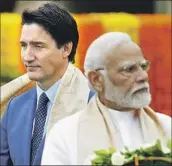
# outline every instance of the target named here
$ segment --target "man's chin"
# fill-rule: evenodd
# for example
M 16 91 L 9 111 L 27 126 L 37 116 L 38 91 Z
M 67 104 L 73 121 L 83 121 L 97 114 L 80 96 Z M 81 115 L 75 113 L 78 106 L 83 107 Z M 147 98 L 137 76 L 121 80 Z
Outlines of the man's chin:
M 38 74 L 31 72 L 29 72 L 27 73 L 30 80 L 35 81 L 39 81 L 40 80 L 40 76 L 38 76 Z
M 148 94 L 146 96 L 139 98 L 137 98 L 133 99 L 132 103 L 131 104 L 134 108 L 139 109 L 137 108 L 142 108 L 147 106 L 150 105 L 151 101 L 151 96 L 152 95 Z

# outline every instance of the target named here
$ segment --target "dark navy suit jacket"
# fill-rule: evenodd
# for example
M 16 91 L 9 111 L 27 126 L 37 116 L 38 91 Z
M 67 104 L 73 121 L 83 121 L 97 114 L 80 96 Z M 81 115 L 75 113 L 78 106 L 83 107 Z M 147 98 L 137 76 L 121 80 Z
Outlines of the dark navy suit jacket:
M 37 96 L 36 92 L 36 88 L 34 88 L 26 92 L 21 95 L 14 98 L 9 101 L 7 108 L 4 114 L 0 124 L 0 136 L 1 140 L 0 147 L 0 165 L 30 165 L 30 160 L 32 131 L 33 123 L 36 107 Z M 38 152 L 35 160 L 34 165 L 40 165 L 41 161 L 42 154 L 44 146 L 44 139 L 38 148 Z M 94 95 L 94 91 L 90 91 L 90 93 L 88 101 Z

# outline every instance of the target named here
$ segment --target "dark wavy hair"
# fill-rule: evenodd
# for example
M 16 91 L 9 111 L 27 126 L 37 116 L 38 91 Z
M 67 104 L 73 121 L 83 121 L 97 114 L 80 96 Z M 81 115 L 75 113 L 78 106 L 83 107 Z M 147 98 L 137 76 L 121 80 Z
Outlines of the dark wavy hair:
M 23 11 L 22 16 L 22 25 L 26 24 L 30 24 L 35 23 L 42 26 L 52 37 L 56 42 L 57 48 L 59 49 L 63 46 L 69 42 L 72 42 L 73 44 L 72 50 L 69 56 L 69 61 L 74 63 L 74 58 L 75 56 L 79 38 L 79 36 L 76 22 L 75 20 L 69 12 L 65 9 L 60 7 L 53 3 L 47 3 L 34 10 L 27 10 Z

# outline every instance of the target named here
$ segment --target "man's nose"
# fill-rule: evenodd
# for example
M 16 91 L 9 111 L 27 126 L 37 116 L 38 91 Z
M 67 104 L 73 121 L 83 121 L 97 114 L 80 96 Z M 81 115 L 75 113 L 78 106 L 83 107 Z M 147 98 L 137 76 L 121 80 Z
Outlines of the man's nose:
M 22 54 L 23 58 L 23 60 L 26 61 L 31 61 L 35 60 L 35 56 L 33 50 L 32 49 L 28 47 L 27 49 L 22 52 L 23 56 Z
M 140 70 L 136 77 L 136 82 L 143 82 L 148 81 L 148 75 L 147 71 L 141 70 Z

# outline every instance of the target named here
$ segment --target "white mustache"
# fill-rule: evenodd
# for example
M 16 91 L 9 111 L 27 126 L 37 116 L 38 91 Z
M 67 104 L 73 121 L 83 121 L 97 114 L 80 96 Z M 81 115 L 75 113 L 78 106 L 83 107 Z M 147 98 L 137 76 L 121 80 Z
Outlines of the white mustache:
M 131 90 L 131 94 L 132 94 L 137 91 L 145 88 L 148 88 L 149 91 L 149 84 L 147 83 L 145 83 L 138 86 L 139 87 L 134 88 Z

